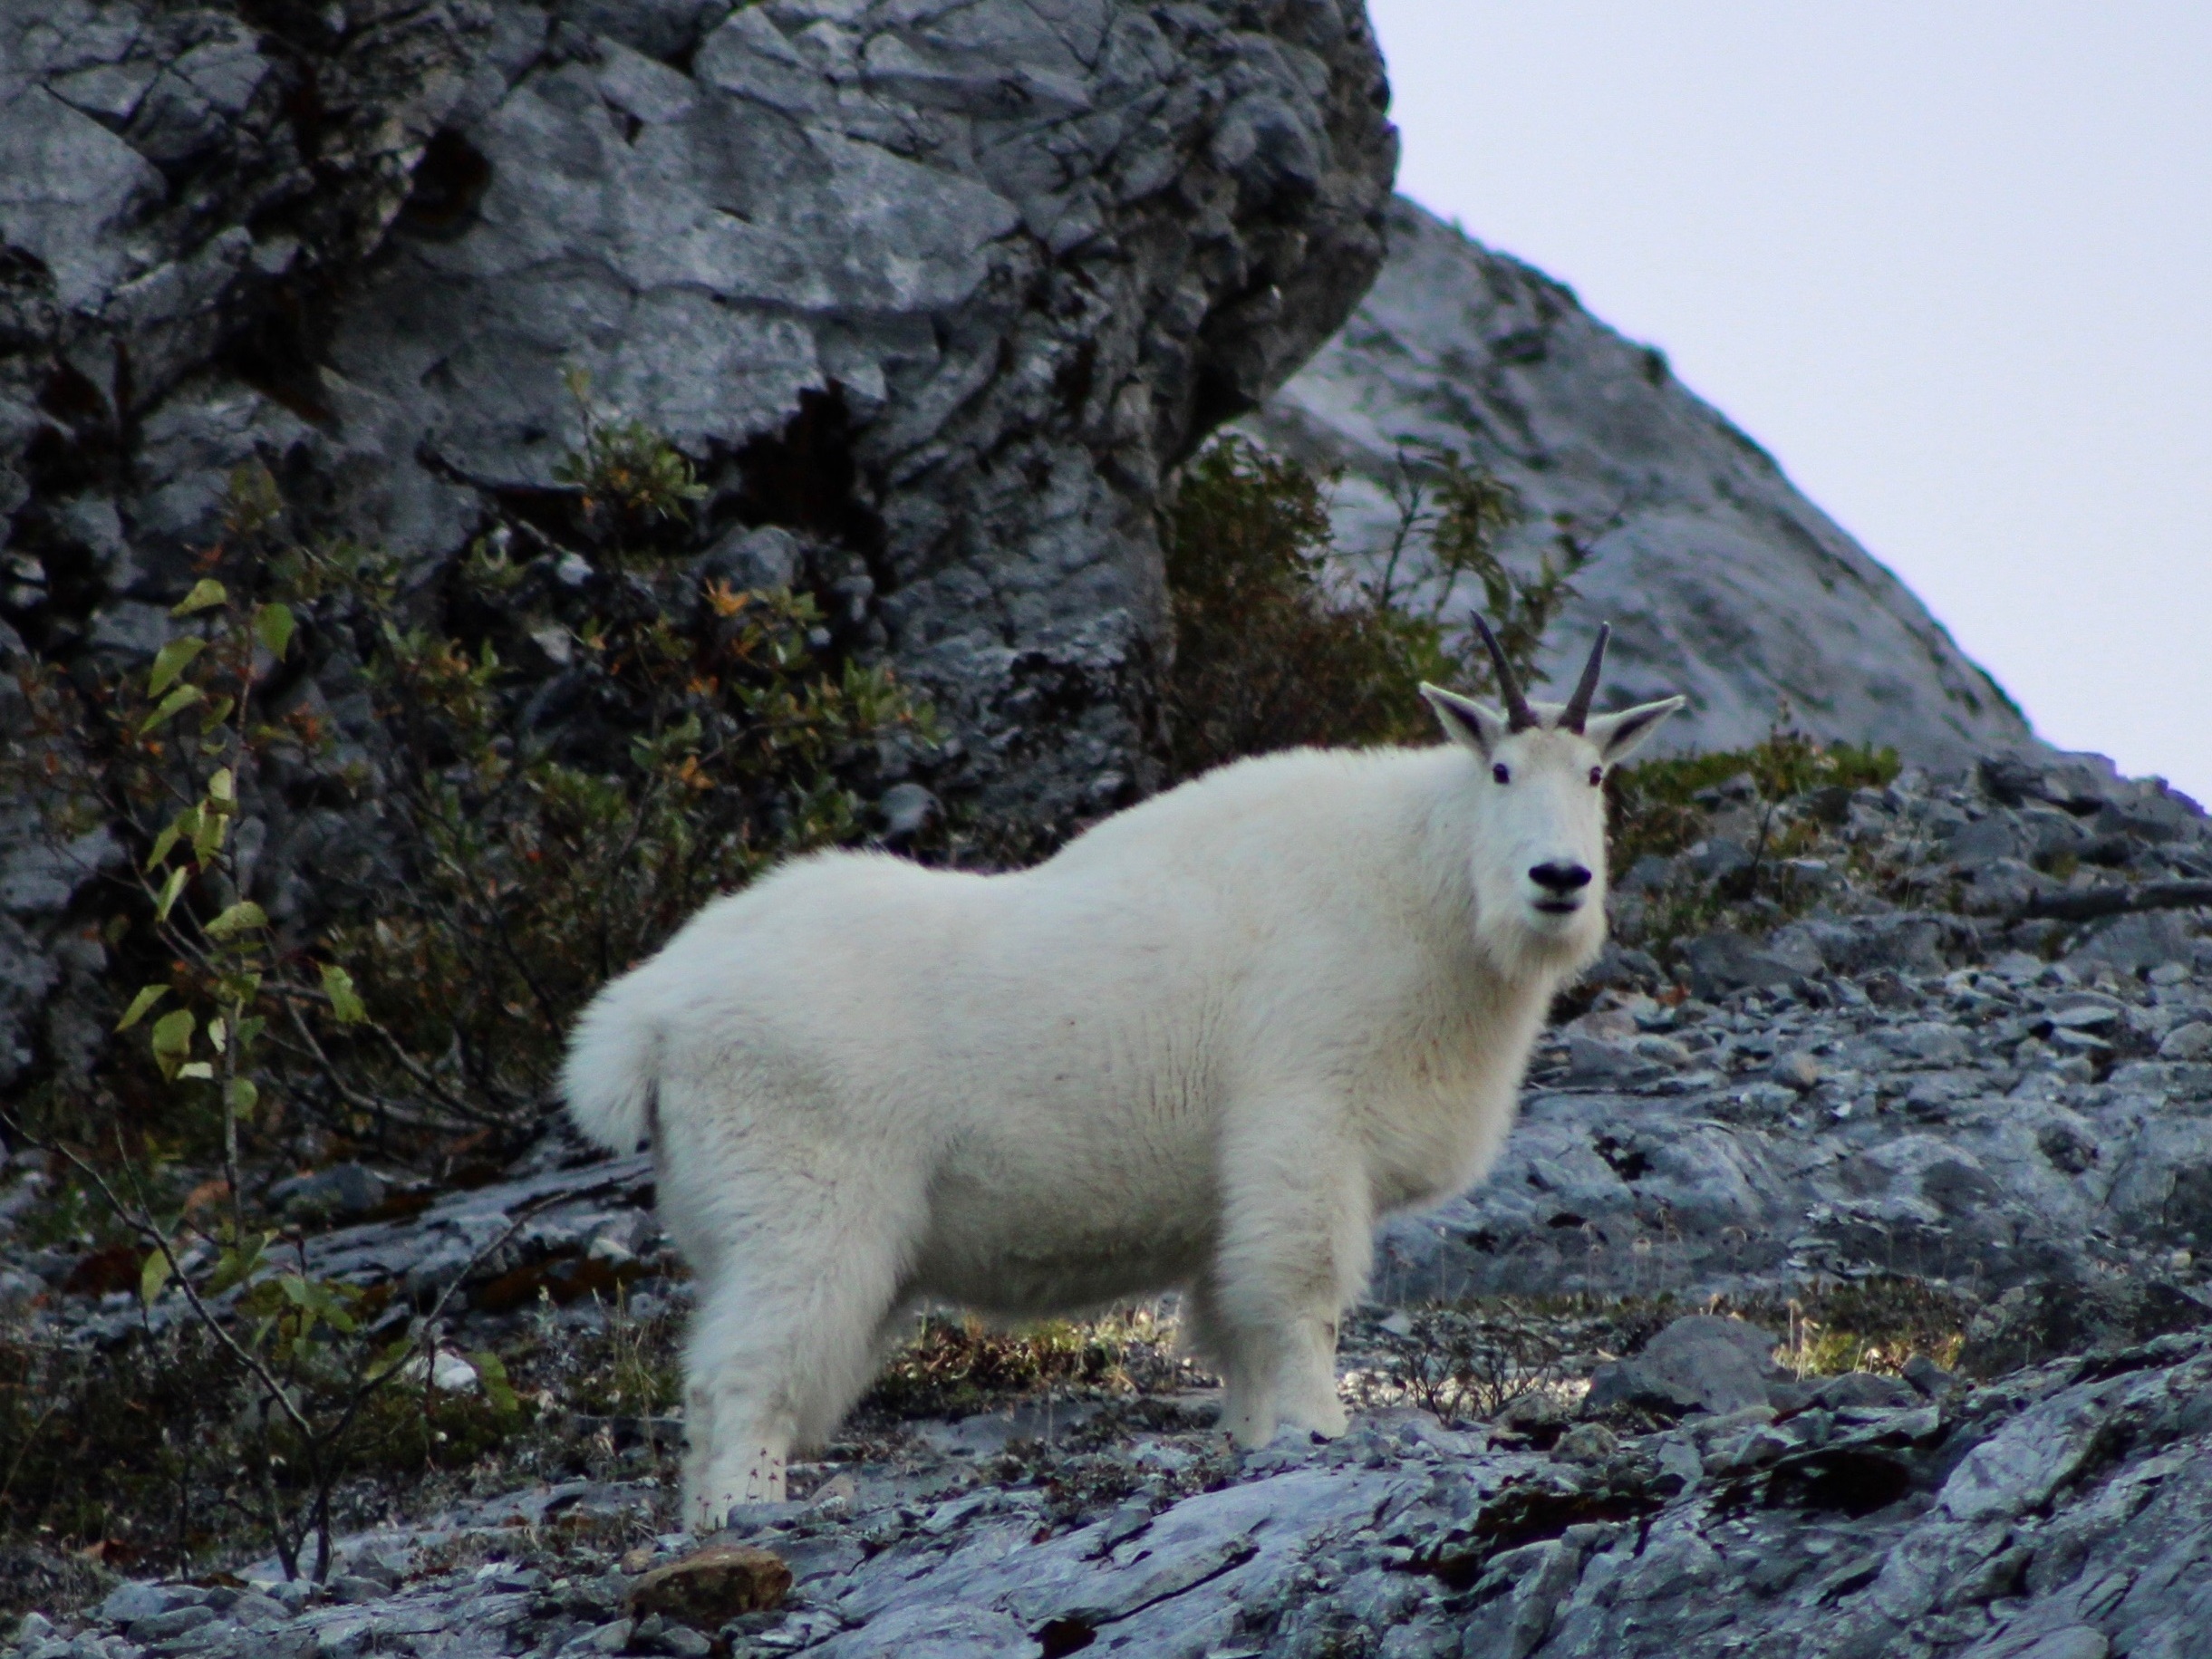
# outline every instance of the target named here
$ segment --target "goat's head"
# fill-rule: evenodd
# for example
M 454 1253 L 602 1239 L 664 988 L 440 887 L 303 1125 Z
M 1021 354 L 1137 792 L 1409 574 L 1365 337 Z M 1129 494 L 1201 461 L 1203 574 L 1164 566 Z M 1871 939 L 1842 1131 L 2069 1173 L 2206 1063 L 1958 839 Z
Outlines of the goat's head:
M 1470 852 L 1481 940 L 1491 954 L 1512 963 L 1527 958 L 1579 967 L 1603 941 L 1606 877 L 1605 776 L 1686 701 L 1678 695 L 1609 714 L 1590 714 L 1610 627 L 1601 627 L 1579 683 L 1566 704 L 1531 703 L 1524 697 L 1495 637 L 1479 617 L 1475 623 L 1494 661 L 1504 712 L 1429 684 L 1421 687 L 1450 737 L 1470 753 L 1479 770 L 1472 784 L 1475 822 L 1470 825 Z

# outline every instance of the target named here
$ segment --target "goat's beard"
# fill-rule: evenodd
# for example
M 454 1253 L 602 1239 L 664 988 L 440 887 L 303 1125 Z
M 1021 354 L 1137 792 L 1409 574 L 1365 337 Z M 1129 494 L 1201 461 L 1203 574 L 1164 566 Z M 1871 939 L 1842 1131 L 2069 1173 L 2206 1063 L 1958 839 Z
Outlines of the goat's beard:
M 1590 964 L 1602 950 L 1607 931 L 1602 897 L 1592 894 L 1573 916 L 1552 919 L 1532 915 L 1525 902 L 1499 916 L 1485 916 L 1477 927 L 1478 949 L 1500 974 L 1512 979 L 1548 979 L 1558 984 L 1570 979 Z

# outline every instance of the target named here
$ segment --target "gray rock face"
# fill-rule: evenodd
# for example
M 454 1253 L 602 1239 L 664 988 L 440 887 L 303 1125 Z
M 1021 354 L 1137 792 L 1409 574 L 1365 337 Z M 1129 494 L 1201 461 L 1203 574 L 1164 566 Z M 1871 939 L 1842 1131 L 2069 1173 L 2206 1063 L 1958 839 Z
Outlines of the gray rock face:
M 583 429 L 563 375 L 582 371 L 597 402 L 672 436 L 709 484 L 698 540 L 739 578 L 817 586 L 864 641 L 932 696 L 955 738 L 939 778 L 1015 829 L 1054 834 L 1148 786 L 1163 602 L 1154 508 L 1162 474 L 1218 421 L 1259 401 L 1341 322 L 1381 261 L 1381 216 L 1396 158 L 1378 56 L 1358 0 L 1206 0 L 1160 7 L 1125 0 L 788 0 L 551 6 L 480 0 L 268 9 L 0 1 L 0 510 L 7 518 L 0 657 L 140 661 L 160 645 L 192 559 L 218 539 L 232 468 L 265 463 L 312 525 L 436 563 L 545 492 Z M 79 862 L 27 926 L 12 885 L 0 924 L 0 1081 L 66 1045 L 37 1018 L 72 973 L 59 919 L 98 862 Z M 326 825 L 324 843 L 374 844 L 357 822 Z M 24 843 L 0 822 L 0 862 Z
M 866 564 L 893 658 L 940 696 L 969 746 L 971 778 L 994 805 L 1048 825 L 1121 801 L 1142 784 L 1150 662 L 1162 621 L 1154 506 L 1160 475 L 1216 420 L 1262 398 L 1340 322 L 1380 261 L 1380 209 L 1396 157 L 1374 43 L 1357 5 L 903 4 L 814 0 L 560 14 L 514 3 L 401 8 L 376 28 L 284 40 L 220 10 L 179 14 L 15 3 L 0 71 L 0 216 L 21 339 L 0 452 L 34 591 L 18 596 L 42 644 L 123 602 L 160 597 L 162 574 L 215 538 L 227 468 L 258 455 L 351 531 L 428 557 L 456 552 L 502 493 L 544 489 L 578 429 L 564 371 L 708 463 L 709 528 L 776 521 Z M 324 69 L 376 113 L 375 147 L 313 152 L 285 100 Z
M 1539 1044 L 1519 1124 L 1489 1179 L 1444 1210 L 1384 1229 L 1385 1280 L 1395 1297 L 1591 1292 L 1650 1296 L 1781 1289 L 1815 1275 L 1898 1274 L 1952 1280 L 1990 1296 L 2040 1284 L 2056 1288 L 1982 1343 L 1993 1363 L 2023 1364 L 2092 1331 L 2139 1339 L 2205 1315 L 2201 1257 L 2212 1242 L 2205 1179 L 2212 1142 L 2212 904 L 2123 913 L 2212 868 L 2212 824 L 2171 793 L 2072 759 L 2022 770 L 2003 761 L 1950 779 L 1908 773 L 1888 791 L 1857 791 L 1846 806 L 1855 854 L 1893 870 L 1893 891 L 1947 896 L 1957 908 L 1905 908 L 1824 867 L 1823 902 L 1763 937 L 1716 931 L 1682 943 L 1679 988 L 1666 986 L 1650 957 L 1616 949 L 1597 972 L 1618 987 Z M 1628 931 L 1646 895 L 1707 860 L 1695 846 L 1672 860 L 1647 859 L 1614 895 L 1616 935 Z M 2079 868 L 2065 880 L 1986 850 L 1996 842 L 2096 856 L 2111 873 Z M 2021 907 L 2063 902 L 2096 919 L 2072 927 Z M 2153 1282 L 2177 1276 L 2187 1297 L 2174 1307 Z
M 1266 442 L 1343 474 L 1334 499 L 1340 542 L 1356 551 L 1386 547 L 1399 516 L 1391 497 L 1400 452 L 1444 445 L 1488 468 L 1520 493 L 1528 519 L 1503 545 L 1508 561 L 1533 568 L 1563 521 L 1593 554 L 1547 666 L 1570 679 L 1598 620 L 1616 626 L 1608 694 L 1625 703 L 1680 690 L 1692 700 L 1664 738 L 1676 748 L 1734 747 L 1764 735 L 1785 700 L 1797 725 L 1822 738 L 1892 744 L 1908 757 L 1946 764 L 2032 738 L 2025 719 L 1902 584 L 1799 493 L 1759 447 L 1673 379 L 1661 354 L 1622 339 L 1584 311 L 1565 286 L 1398 200 L 1389 214 L 1389 262 L 1349 323 L 1246 426 Z
M 1214 1461 L 1203 1490 L 1150 1482 L 1129 1499 L 1070 1509 L 1044 1483 L 980 1481 L 956 1459 L 849 1465 L 812 1500 L 753 1507 L 721 1538 L 776 1553 L 795 1580 L 784 1606 L 704 1632 L 632 1608 L 628 1593 L 642 1573 L 684 1558 L 696 1540 L 665 1533 L 617 1562 L 603 1538 L 652 1534 L 660 1500 L 650 1486 L 575 1483 L 524 1490 L 420 1523 L 345 1538 L 329 1593 L 272 1582 L 271 1563 L 243 1568 L 247 1590 L 130 1584 L 71 1639 L 43 1616 L 26 1617 L 14 1650 L 23 1659 L 163 1654 L 700 1654 L 810 1653 L 838 1659 L 921 1654 L 951 1659 L 1096 1648 L 1127 1654 L 1657 1659 L 1740 1651 L 1792 1659 L 2020 1659 L 2140 1654 L 2181 1659 L 2201 1651 L 2212 1477 L 2212 1355 L 2204 1338 L 2168 1338 L 2097 1361 L 2059 1364 L 1930 1403 L 1842 1387 L 1781 1415 L 1763 1406 L 1626 1440 L 1589 1423 L 1547 1456 L 1405 1411 L 1364 1417 L 1342 1441 L 1228 1455 L 1207 1431 L 1140 1431 L 1121 1453 L 1133 1472 Z

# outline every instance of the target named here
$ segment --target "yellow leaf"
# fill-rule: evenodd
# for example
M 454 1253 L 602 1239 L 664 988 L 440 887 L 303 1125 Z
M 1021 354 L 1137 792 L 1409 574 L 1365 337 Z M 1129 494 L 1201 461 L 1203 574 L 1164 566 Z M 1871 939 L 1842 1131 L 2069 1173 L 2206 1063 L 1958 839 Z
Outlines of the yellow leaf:
M 142 1302 L 150 1307 L 156 1301 L 172 1272 L 169 1256 L 158 1249 L 148 1255 L 142 1268 L 140 1290 Z

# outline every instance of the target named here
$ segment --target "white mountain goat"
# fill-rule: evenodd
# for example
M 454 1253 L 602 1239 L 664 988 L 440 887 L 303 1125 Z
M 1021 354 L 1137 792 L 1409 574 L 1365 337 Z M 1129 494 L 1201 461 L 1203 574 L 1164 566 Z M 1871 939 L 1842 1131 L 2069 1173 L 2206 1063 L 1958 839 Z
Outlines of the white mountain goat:
M 1486 629 L 1507 711 L 1423 686 L 1453 743 L 1429 749 L 1299 750 L 1233 764 L 1123 812 L 1024 873 L 988 875 L 928 870 L 884 854 L 808 856 L 705 907 L 658 955 L 602 990 L 576 1027 L 565 1069 L 568 1110 L 591 1138 L 623 1152 L 652 1136 L 662 1218 L 696 1273 L 700 1299 L 687 1354 L 685 1519 L 707 1530 L 736 1502 L 782 1499 L 786 1456 L 833 1431 L 915 1303 L 940 1297 L 1005 1318 L 1058 1315 L 1179 1288 L 1191 1346 L 1225 1378 L 1224 1426 L 1242 1442 L 1266 1442 L 1283 1426 L 1336 1435 L 1347 1424 L 1333 1371 L 1338 1317 L 1364 1288 L 1377 1217 L 1455 1195 L 1488 1169 L 1508 1131 L 1526 1060 L 1554 989 L 1592 959 L 1605 933 L 1604 776 L 1685 699 L 1590 716 L 1606 632 L 1568 704 L 1528 703 Z

